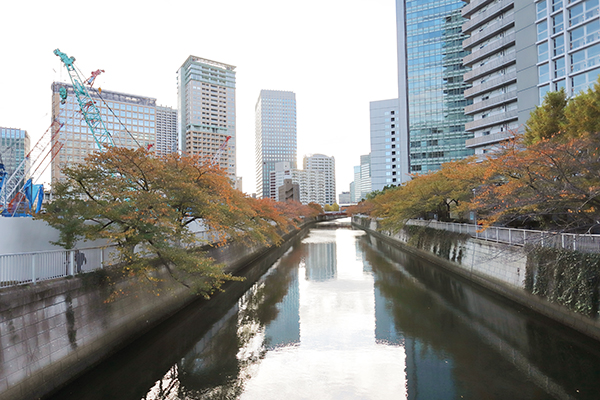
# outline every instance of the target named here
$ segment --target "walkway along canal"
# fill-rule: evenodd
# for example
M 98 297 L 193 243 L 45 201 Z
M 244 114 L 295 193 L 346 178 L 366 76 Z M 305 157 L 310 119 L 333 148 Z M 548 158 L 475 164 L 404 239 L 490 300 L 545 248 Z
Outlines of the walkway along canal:
M 254 265 L 246 270 L 248 280 L 230 284 L 225 292 L 210 300 L 195 303 L 51 397 L 55 399 L 305 399 L 309 398 L 328 399 L 597 399 L 600 392 L 600 343 L 485 291 L 424 260 L 391 247 L 364 232 L 338 222 L 313 228 L 273 265 Z

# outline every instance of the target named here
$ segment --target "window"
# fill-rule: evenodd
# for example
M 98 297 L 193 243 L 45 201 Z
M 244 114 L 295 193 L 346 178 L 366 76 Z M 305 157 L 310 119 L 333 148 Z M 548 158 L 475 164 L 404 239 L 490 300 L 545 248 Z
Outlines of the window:
M 546 94 L 549 90 L 550 89 L 550 85 L 548 84 L 540 87 L 539 88 L 539 104 L 542 104 L 544 98 Z
M 548 36 L 548 26 L 547 21 L 542 21 L 541 23 L 537 24 L 537 41 L 539 41 L 547 38 Z
M 537 18 L 538 19 L 545 18 L 547 15 L 547 9 L 546 0 L 544 0 L 536 4 Z
M 554 78 L 564 77 L 565 75 L 565 59 L 566 58 L 562 57 L 554 61 Z
M 538 63 L 540 62 L 547 61 L 548 59 L 548 42 L 543 42 L 537 46 L 538 56 Z
M 538 82 L 540 83 L 548 81 L 550 78 L 549 64 L 543 64 L 538 67 Z
M 556 37 L 555 37 L 553 41 L 554 45 L 554 56 L 558 56 L 559 55 L 564 54 L 564 35 L 560 35 Z
M 564 27 L 563 13 L 560 13 L 553 17 L 553 34 L 555 34 L 563 31 Z
M 560 9 L 561 9 L 562 5 L 562 0 L 552 0 L 552 12 L 554 12 Z

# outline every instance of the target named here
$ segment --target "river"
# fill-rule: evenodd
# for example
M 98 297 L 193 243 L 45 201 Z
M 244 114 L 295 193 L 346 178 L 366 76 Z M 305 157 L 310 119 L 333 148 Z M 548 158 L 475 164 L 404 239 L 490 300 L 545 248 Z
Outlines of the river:
M 233 283 L 212 300 L 195 303 L 53 395 L 52 399 L 326 399 L 600 399 L 600 344 L 586 337 L 479 288 L 425 261 L 390 247 L 359 230 L 350 229 L 349 221 L 320 224 L 297 241 L 275 264 L 248 268 L 246 281 Z

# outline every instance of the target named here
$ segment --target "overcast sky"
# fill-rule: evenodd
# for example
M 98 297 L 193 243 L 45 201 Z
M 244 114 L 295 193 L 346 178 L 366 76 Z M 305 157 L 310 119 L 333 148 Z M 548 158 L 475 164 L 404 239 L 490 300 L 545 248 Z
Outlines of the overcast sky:
M 256 0 L 132 1 L 127 0 L 79 1 L 45 0 L 6 1 L 0 5 L 2 20 L 0 27 L 0 126 L 27 130 L 34 143 L 50 125 L 51 107 L 51 82 L 68 80 L 68 75 L 53 50 L 57 48 L 76 59 L 76 66 L 85 74 L 97 69 L 105 69 L 94 85 L 103 89 L 156 98 L 157 104 L 177 108 L 176 72 L 190 54 L 236 66 L 237 150 L 238 175 L 243 176 L 243 190 L 248 193 L 255 193 L 254 128 L 254 107 L 261 89 L 286 90 L 296 92 L 297 106 L 299 167 L 305 154 L 322 153 L 336 158 L 337 193 L 348 190 L 353 177 L 353 166 L 360 163 L 359 156 L 370 152 L 369 125 L 369 102 L 397 97 L 395 0 Z

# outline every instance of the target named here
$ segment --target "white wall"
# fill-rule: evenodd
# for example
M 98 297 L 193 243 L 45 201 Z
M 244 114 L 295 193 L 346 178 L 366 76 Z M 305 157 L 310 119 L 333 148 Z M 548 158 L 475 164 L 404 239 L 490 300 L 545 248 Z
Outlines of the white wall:
M 39 220 L 34 220 L 29 217 L 0 217 L 0 255 L 5 254 L 53 250 L 61 250 L 61 246 L 54 246 L 50 242 L 59 240 L 59 231 L 49 226 L 45 221 Z M 104 245 L 107 241 L 99 240 L 98 241 L 88 242 L 81 241 L 74 247 L 77 248 L 100 246 Z

